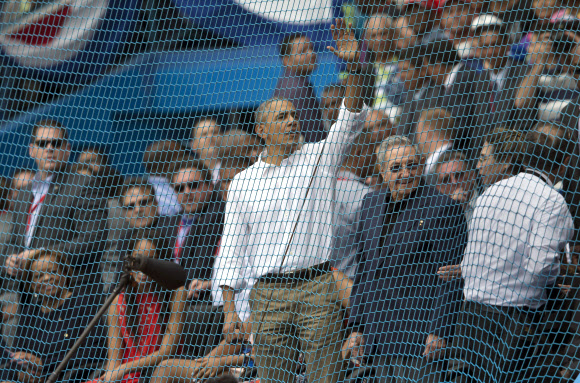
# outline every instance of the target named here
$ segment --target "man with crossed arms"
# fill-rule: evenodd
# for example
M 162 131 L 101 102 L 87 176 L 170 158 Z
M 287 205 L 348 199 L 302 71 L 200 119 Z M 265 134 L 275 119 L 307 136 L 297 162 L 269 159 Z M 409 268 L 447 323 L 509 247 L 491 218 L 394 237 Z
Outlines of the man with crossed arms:
M 337 173 L 353 142 L 362 129 L 364 117 L 360 115 L 364 106 L 362 95 L 364 72 L 358 63 L 358 45 L 353 34 L 341 19 L 335 24 L 331 29 L 338 49 L 328 47 L 336 56 L 350 63 L 350 74 L 338 121 L 331 129 L 326 140 L 316 143 L 304 144 L 294 106 L 287 100 L 275 98 L 265 102 L 256 111 L 256 133 L 266 142 L 266 149 L 255 164 L 235 177 L 229 189 L 221 251 L 216 262 L 216 279 L 223 289 L 225 318 L 224 333 L 231 338 L 235 331 L 251 331 L 243 327 L 235 312 L 234 295 L 244 288 L 248 280 L 257 280 L 250 297 L 252 331 L 255 335 L 254 347 L 256 364 L 262 383 L 294 382 L 299 350 L 303 352 L 306 363 L 308 383 L 334 383 L 340 380 L 342 365 L 340 350 L 343 337 L 341 307 L 328 259 L 332 244 L 333 226 L 333 198 L 337 183 Z

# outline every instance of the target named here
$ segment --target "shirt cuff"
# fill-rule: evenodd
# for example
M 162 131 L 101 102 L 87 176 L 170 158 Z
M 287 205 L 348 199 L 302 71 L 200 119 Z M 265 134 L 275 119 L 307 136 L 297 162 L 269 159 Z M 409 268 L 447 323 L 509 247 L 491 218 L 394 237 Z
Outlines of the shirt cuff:
M 241 277 L 239 273 L 233 268 L 222 268 L 220 271 L 219 268 L 217 274 L 216 272 L 215 282 L 219 287 L 226 286 L 238 291 L 242 289 L 244 285 L 244 281 Z

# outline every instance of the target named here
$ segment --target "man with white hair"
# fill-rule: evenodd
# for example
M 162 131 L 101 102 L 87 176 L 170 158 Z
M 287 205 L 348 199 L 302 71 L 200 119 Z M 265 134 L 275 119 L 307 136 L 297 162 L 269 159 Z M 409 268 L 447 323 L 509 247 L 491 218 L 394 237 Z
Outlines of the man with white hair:
M 363 346 L 365 357 L 371 358 L 379 382 L 439 382 L 444 368 L 441 355 L 449 341 L 454 322 L 454 313 L 459 302 L 457 280 L 446 282 L 437 277 L 438 267 L 460 261 L 467 237 L 466 222 L 459 204 L 422 182 L 424 159 L 408 137 L 392 135 L 382 143 L 378 151 L 378 164 L 387 187 L 368 194 L 363 200 L 357 236 L 358 242 L 358 268 L 351 296 L 349 327 L 352 331 L 343 348 L 347 355 L 349 350 L 360 356 Z

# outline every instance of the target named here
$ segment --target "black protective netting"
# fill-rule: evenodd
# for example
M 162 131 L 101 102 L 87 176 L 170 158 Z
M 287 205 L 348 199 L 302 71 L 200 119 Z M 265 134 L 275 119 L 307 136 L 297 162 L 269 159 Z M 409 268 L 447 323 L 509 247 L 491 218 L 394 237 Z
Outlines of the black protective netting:
M 0 382 L 41 383 L 67 382 L 170 383 L 204 382 L 320 383 L 573 382 L 580 373 L 579 183 L 580 171 L 580 2 L 571 0 L 1 0 L 0 5 L 0 303 Z

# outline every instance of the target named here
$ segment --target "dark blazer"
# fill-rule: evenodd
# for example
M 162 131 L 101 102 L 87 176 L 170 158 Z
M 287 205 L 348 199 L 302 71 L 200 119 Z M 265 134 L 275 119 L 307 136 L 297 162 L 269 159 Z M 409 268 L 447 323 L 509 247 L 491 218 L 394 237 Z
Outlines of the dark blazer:
M 84 289 L 74 290 L 71 297 L 66 300 L 62 306 L 48 313 L 44 313 L 37 302 L 31 302 L 22 306 L 13 350 L 28 352 L 42 359 L 43 363 L 43 377 L 48 377 L 61 361 L 93 317 L 97 312 L 100 306 L 93 296 L 84 293 Z M 86 366 L 84 378 L 88 378 L 89 374 L 98 368 L 99 364 L 106 361 L 106 329 L 103 317 L 101 319 L 67 365 L 65 371 Z
M 489 118 L 491 111 L 490 101 L 491 97 L 491 86 L 490 81 L 481 68 L 469 61 L 463 61 L 460 66 L 451 85 L 447 87 L 430 84 L 423 95 L 417 101 L 413 98 L 416 92 L 409 92 L 405 95 L 401 117 L 397 129 L 397 134 L 404 135 L 410 135 L 415 132 L 417 124 L 423 111 L 434 108 L 445 108 L 449 110 L 455 119 L 455 127 L 457 131 L 456 149 L 464 149 L 471 148 L 476 153 L 471 156 L 476 158 L 483 144 L 483 138 L 490 129 Z
M 460 65 L 453 82 L 445 91 L 445 99 L 443 104 L 451 113 L 455 120 L 455 127 L 457 133 L 455 149 L 472 149 L 469 156 L 474 159 L 478 158 L 486 135 L 493 129 L 490 124 L 492 89 L 490 81 L 484 70 L 471 60 L 465 60 Z
M 328 133 L 324 127 L 322 113 L 319 102 L 312 84 L 307 76 L 297 75 L 286 69 L 278 80 L 273 96 L 283 98 L 289 100 L 294 106 L 296 110 L 296 114 L 301 126 L 301 130 L 306 142 L 318 142 L 326 138 Z
M 188 276 L 188 282 L 194 279 L 210 280 L 212 277 L 212 272 L 215 259 L 215 254 L 222 236 L 223 228 L 225 207 L 226 203 L 217 192 L 213 192 L 211 201 L 198 216 L 189 233 L 184 242 L 181 257 L 181 264 L 187 270 Z M 160 217 L 159 228 L 168 228 L 170 235 L 171 246 L 174 247 L 176 241 L 181 215 Z
M 494 98 L 494 102 L 495 108 L 493 116 L 493 127 L 504 126 L 510 129 L 521 130 L 528 130 L 537 122 L 538 104 L 537 100 L 531 107 L 522 109 L 518 108 L 514 105 L 517 93 L 523 80 L 527 77 L 532 67 L 524 61 L 515 61 L 510 59 L 510 61 L 505 84 L 500 92 Z
M 421 113 L 425 110 L 433 108 L 440 108 L 445 107 L 445 87 L 430 83 L 422 95 L 416 101 L 414 98 L 417 91 L 408 91 L 404 96 L 400 120 L 397 125 L 397 134 L 408 136 L 414 133 L 416 129 L 416 125 L 420 118 Z
M 351 296 L 351 312 L 348 324 L 365 335 L 367 355 L 422 356 L 427 335 L 432 333 L 444 338 L 450 338 L 455 323 L 454 316 L 461 301 L 461 282 L 442 282 L 437 275 L 438 267 L 460 263 L 467 238 L 466 222 L 461 207 L 449 198 L 422 184 L 404 210 L 400 212 L 389 236 L 383 240 L 385 246 L 381 247 L 382 228 L 390 193 L 389 189 L 383 189 L 367 194 L 362 203 L 362 212 L 357 234 L 358 248 L 358 268 Z
M 107 201 L 103 197 L 101 188 L 95 186 L 91 177 L 74 173 L 68 166 L 60 172 L 55 174 L 46 197 L 41 207 L 35 232 L 30 245 L 31 249 L 45 248 L 52 249 L 63 253 L 72 267 L 96 271 L 107 242 Z M 33 185 L 29 185 L 18 193 L 13 205 L 12 222 L 12 228 L 9 239 L 2 250 L 3 264 L 7 256 L 26 250 L 25 241 L 25 234 L 29 210 L 34 198 L 31 189 Z

